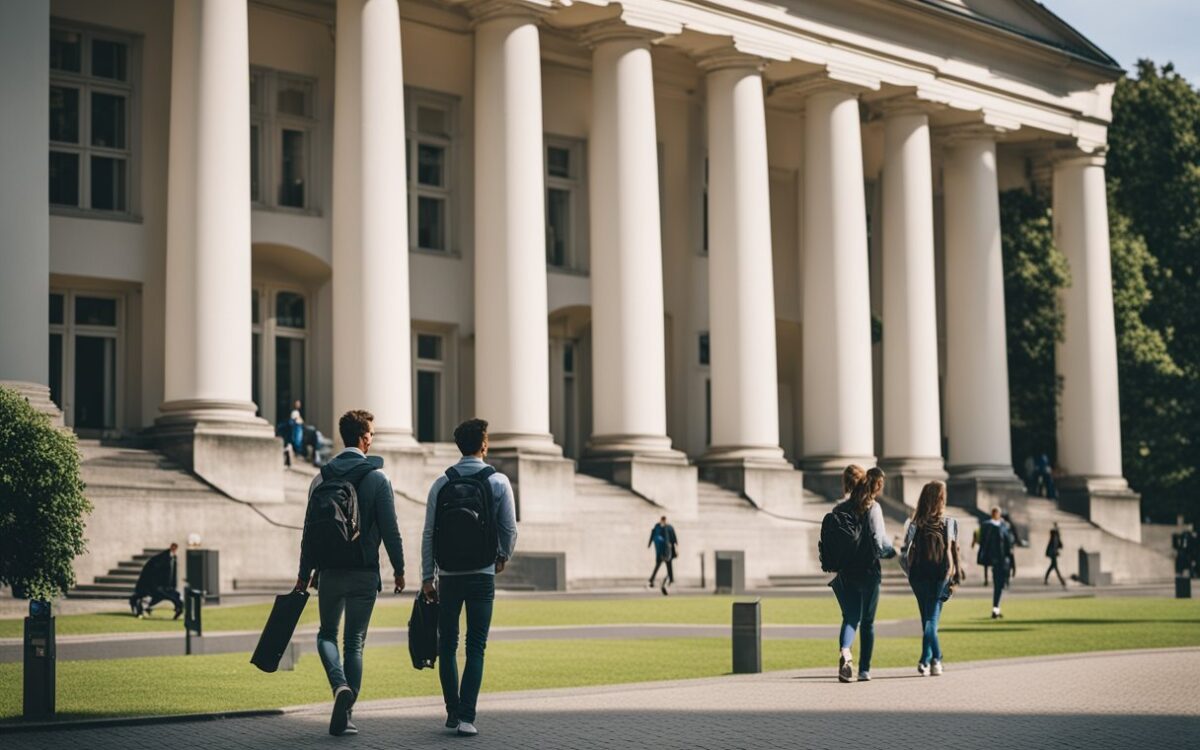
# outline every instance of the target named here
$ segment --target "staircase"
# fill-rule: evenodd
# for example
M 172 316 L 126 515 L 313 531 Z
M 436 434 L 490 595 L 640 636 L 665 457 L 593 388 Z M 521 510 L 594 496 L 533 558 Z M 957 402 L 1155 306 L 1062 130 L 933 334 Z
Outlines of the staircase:
M 77 585 L 68 592 L 68 597 L 75 599 L 128 599 L 134 592 L 135 585 L 143 567 L 149 559 L 164 550 L 147 548 L 140 553 L 120 562 L 105 575 L 97 576 L 92 584 Z

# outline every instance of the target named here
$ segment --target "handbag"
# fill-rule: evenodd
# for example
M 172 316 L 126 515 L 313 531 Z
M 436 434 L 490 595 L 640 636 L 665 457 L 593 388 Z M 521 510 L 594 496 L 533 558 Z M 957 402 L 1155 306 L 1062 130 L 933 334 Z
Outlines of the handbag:
M 414 602 L 408 626 L 408 645 L 413 667 L 418 670 L 435 667 L 438 650 L 438 618 L 439 606 L 436 600 L 430 601 L 419 591 Z

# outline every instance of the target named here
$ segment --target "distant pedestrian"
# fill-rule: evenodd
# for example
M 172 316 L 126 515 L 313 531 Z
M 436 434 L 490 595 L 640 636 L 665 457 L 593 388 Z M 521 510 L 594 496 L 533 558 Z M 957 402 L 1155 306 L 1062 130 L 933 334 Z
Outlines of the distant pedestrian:
M 901 556 L 912 589 L 918 603 L 923 629 L 922 649 L 918 664 L 918 674 L 937 676 L 943 674 L 943 657 L 938 637 L 938 627 L 943 604 L 950 598 L 954 586 L 961 578 L 957 520 L 945 516 L 946 488 L 944 482 L 934 481 L 926 484 L 920 495 L 914 517 L 907 530 Z
M 981 539 L 982 527 L 977 527 L 973 530 L 971 548 L 974 549 L 980 546 Z M 985 587 L 988 585 L 989 579 L 989 566 L 987 563 L 979 562 L 980 566 L 982 569 L 984 580 L 983 582 Z
M 152 556 L 145 564 L 135 585 L 135 589 L 129 600 L 133 616 L 140 618 L 151 613 L 154 606 L 161 601 L 170 601 L 174 606 L 174 618 L 178 619 L 182 614 L 183 606 L 177 587 L 177 543 L 172 542 L 168 548 Z M 148 596 L 149 604 L 142 604 Z
M 1056 523 L 1054 523 L 1050 533 L 1048 542 L 1045 553 L 1050 560 L 1049 566 L 1046 571 L 1044 578 L 1044 585 L 1048 585 L 1048 580 L 1051 572 L 1055 573 L 1059 580 L 1063 588 L 1066 588 L 1066 583 L 1058 567 L 1058 558 L 1063 546 L 1060 531 Z
M 674 584 L 673 567 L 673 561 L 678 555 L 678 539 L 674 528 L 667 521 L 667 516 L 662 516 L 659 521 L 651 530 L 648 547 L 653 546 L 655 550 L 656 562 L 648 583 L 648 588 L 653 588 L 660 567 L 665 563 L 666 573 L 661 585 L 661 592 L 664 596 L 668 595 L 668 586 Z
M 306 456 L 305 443 L 305 423 L 302 414 L 302 402 L 298 399 L 294 401 L 288 420 L 288 441 L 293 453 L 297 456 L 302 457 Z
M 1037 485 L 1035 494 L 1041 495 L 1044 491 L 1046 497 L 1053 500 L 1057 498 L 1057 491 L 1054 483 L 1052 467 L 1050 460 L 1047 454 L 1041 453 L 1036 462 L 1035 472 Z
M 513 492 L 509 479 L 484 462 L 488 449 L 487 421 L 473 418 L 459 425 L 453 434 L 462 458 L 433 483 L 428 494 L 422 546 L 422 590 L 427 599 L 439 601 L 439 674 L 447 716 L 445 727 L 460 736 L 476 736 L 476 705 L 482 682 L 485 650 L 492 618 L 496 575 L 502 572 L 514 552 L 517 535 Z M 466 661 L 460 684 L 457 663 L 460 616 L 466 608 Z
M 319 589 L 320 625 L 315 644 L 335 699 L 328 732 L 335 736 L 358 734 L 352 719 L 353 706 L 360 694 L 363 671 L 363 647 L 375 603 L 382 586 L 378 548 L 383 544 L 394 570 L 394 593 L 399 594 L 405 589 L 403 546 L 396 516 L 392 484 L 382 470 L 383 458 L 367 456 L 374 436 L 374 415 L 362 410 L 351 410 L 339 418 L 339 431 L 346 448 L 325 465 L 311 483 L 302 539 L 296 591 L 304 591 L 310 584 Z M 337 637 L 344 613 L 345 619 L 343 654 L 339 657 Z
M 1002 519 L 1000 508 L 994 507 L 991 511 L 991 518 L 982 524 L 980 532 L 980 544 L 977 556 L 977 563 L 991 565 L 993 576 L 993 596 L 992 619 L 998 619 L 1002 617 L 1000 606 L 1001 597 L 1009 577 L 1009 563 L 1014 543 L 1014 538 L 1009 524 Z
M 822 525 L 820 550 L 822 569 L 838 573 L 830 583 L 842 612 L 842 623 L 839 633 L 839 681 L 847 683 L 855 679 L 851 648 L 856 631 L 861 633 L 858 681 L 870 680 L 870 668 L 874 642 L 874 621 L 880 593 L 881 571 L 879 560 L 894 557 L 896 553 L 887 536 L 881 506 L 876 502 L 884 486 L 884 472 L 872 467 L 852 489 L 848 499 L 837 504 L 826 517 Z M 849 466 L 843 477 L 854 475 Z
M 1020 535 L 1019 529 L 1013 520 L 1010 514 L 1006 512 L 1002 512 L 1001 517 L 1008 526 L 1012 536 L 1012 545 L 1009 549 L 1007 559 L 1009 572 L 1005 587 L 1006 589 L 1010 587 L 1013 580 L 1017 574 L 1017 565 L 1015 557 L 1015 549 L 1019 547 L 1025 547 L 1027 544 Z

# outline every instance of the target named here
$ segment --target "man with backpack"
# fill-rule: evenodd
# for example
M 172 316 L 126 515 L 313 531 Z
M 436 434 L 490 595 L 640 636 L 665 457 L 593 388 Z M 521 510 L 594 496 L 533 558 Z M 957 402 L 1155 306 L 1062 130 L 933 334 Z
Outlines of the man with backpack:
M 512 557 L 517 535 L 514 497 L 509 479 L 484 462 L 488 450 L 487 421 L 471 418 L 454 429 L 454 439 L 463 457 L 434 482 L 429 492 L 422 544 L 422 590 L 427 599 L 439 601 L 439 674 L 447 713 L 446 728 L 460 736 L 476 736 L 476 704 L 482 681 L 485 649 L 493 610 L 495 577 Z M 456 658 L 460 615 L 466 607 L 466 661 L 460 685 Z
M 1010 573 L 1010 564 L 1015 538 L 1009 524 L 1002 518 L 1001 511 L 997 506 L 991 509 L 991 518 L 983 523 L 980 530 L 980 544 L 976 563 L 992 567 L 993 596 L 992 619 L 1001 619 L 1000 601 L 1003 591 L 1007 584 Z
M 367 455 L 373 439 L 373 414 L 362 410 L 351 410 L 341 417 L 338 428 L 346 448 L 325 465 L 310 486 L 296 590 L 305 591 L 310 584 L 319 589 L 320 626 L 317 637 L 317 649 L 335 697 L 329 731 L 334 736 L 358 734 L 350 717 L 361 687 L 363 665 L 362 650 L 375 601 L 382 586 L 378 548 L 382 542 L 394 569 L 394 593 L 401 593 L 405 587 L 403 546 L 396 518 L 394 495 L 390 480 L 382 471 L 382 458 Z M 337 648 L 338 626 L 345 612 L 344 667 Z
M 649 580 L 648 587 L 653 588 L 660 567 L 665 563 L 666 567 L 666 575 L 661 585 L 661 592 L 664 596 L 668 595 L 668 585 L 673 585 L 674 581 L 672 560 L 678 556 L 677 550 L 678 540 L 674 527 L 667 523 L 667 516 L 662 516 L 659 522 L 652 528 L 648 547 L 654 545 L 656 556 L 656 563 Z

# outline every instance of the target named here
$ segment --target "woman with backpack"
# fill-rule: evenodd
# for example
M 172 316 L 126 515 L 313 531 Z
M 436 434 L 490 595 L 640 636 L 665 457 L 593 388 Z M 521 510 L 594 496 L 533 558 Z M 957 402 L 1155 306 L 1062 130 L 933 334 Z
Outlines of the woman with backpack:
M 901 560 L 918 603 L 923 629 L 922 651 L 918 664 L 918 674 L 937 676 L 943 673 L 942 653 L 938 639 L 938 625 L 943 604 L 950 598 L 954 587 L 961 579 L 958 543 L 958 525 L 956 520 L 945 516 L 947 495 L 945 483 L 932 480 L 923 487 L 914 516 L 907 529 Z
M 857 548 L 853 550 L 850 560 L 837 566 L 837 575 L 829 585 L 833 589 L 842 613 L 842 623 L 839 635 L 840 654 L 838 676 L 840 682 L 847 683 L 853 681 L 854 671 L 851 648 L 856 632 L 861 630 L 861 645 L 858 681 L 870 680 L 870 666 L 874 643 L 874 621 L 880 593 L 881 571 L 879 560 L 894 557 L 896 553 L 886 534 L 882 509 L 876 501 L 884 487 L 884 474 L 879 468 L 872 468 L 853 488 L 848 499 L 838 504 L 829 515 L 846 515 L 856 524 L 860 534 Z

